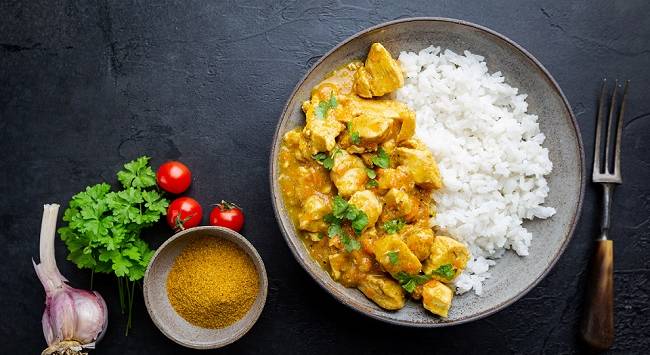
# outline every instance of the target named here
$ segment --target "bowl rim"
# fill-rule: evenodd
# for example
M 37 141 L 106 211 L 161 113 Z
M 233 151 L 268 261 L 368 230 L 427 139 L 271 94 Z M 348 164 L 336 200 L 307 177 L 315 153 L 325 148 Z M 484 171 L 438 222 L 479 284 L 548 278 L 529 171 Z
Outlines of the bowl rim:
M 258 320 L 265 306 L 268 293 L 268 279 L 265 266 L 263 260 L 253 245 L 242 235 L 228 228 L 217 226 L 198 226 L 182 230 L 166 240 L 161 246 L 157 248 L 148 265 L 143 280 L 143 296 L 145 305 L 148 313 L 151 319 L 159 330 L 168 338 L 176 343 L 185 347 L 196 349 L 214 349 L 223 347 L 232 343 L 238 340 L 246 334 L 254 325 Z M 197 344 L 195 343 L 187 343 L 177 338 L 163 327 L 161 321 L 156 317 L 151 309 L 151 302 L 146 291 L 148 283 L 149 273 L 154 261 L 163 249 L 176 240 L 183 237 L 188 234 L 193 234 L 206 230 L 217 231 L 221 234 L 226 234 L 242 242 L 244 247 L 237 245 L 243 250 L 252 258 L 261 282 L 261 286 L 257 297 L 261 299 L 261 303 L 257 309 L 252 306 L 249 312 L 253 311 L 253 316 L 249 322 L 244 323 L 242 327 L 228 337 L 221 340 L 210 343 Z
M 320 57 L 308 70 L 297 83 L 288 98 L 276 126 L 273 138 L 269 161 L 269 175 L 270 189 L 275 217 L 287 245 L 298 263 L 317 283 L 339 302 L 359 313 L 374 319 L 396 325 L 420 328 L 439 328 L 463 324 L 484 318 L 504 309 L 517 301 L 532 290 L 554 267 L 567 247 L 573 236 L 580 218 L 585 191 L 586 177 L 585 156 L 583 142 L 578 123 L 568 100 L 557 82 L 547 69 L 529 52 L 516 42 L 504 35 L 487 27 L 463 20 L 443 17 L 408 17 L 381 23 L 362 30 L 346 38 Z M 346 302 L 326 286 L 323 280 L 306 266 L 292 243 L 290 234 L 282 223 L 274 184 L 275 168 L 274 160 L 278 153 L 276 147 L 284 117 L 289 109 L 290 102 L 297 92 L 299 88 L 312 72 L 330 55 L 356 38 L 371 32 L 393 25 L 409 22 L 445 22 L 477 29 L 495 37 L 518 51 L 531 61 L 548 81 L 559 96 L 567 111 L 574 131 L 575 131 L 578 145 L 579 174 L 580 186 L 576 208 L 571 220 L 570 228 L 562 244 L 550 261 L 548 267 L 529 285 L 519 293 L 507 300 L 487 310 L 456 320 L 433 323 L 419 323 L 402 320 L 386 318 L 380 315 L 365 311 Z

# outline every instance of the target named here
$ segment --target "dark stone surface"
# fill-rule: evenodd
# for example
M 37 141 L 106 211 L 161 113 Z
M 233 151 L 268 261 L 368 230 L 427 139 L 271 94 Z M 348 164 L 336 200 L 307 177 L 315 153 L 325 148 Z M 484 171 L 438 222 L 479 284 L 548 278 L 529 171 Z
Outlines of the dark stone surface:
M 624 184 L 615 192 L 612 235 L 615 240 L 616 340 L 611 353 L 646 354 L 650 346 L 650 259 L 646 256 L 650 246 L 650 189 L 646 186 L 650 168 L 650 103 L 647 99 L 650 77 L 650 7 L 646 1 L 487 1 L 477 2 L 453 1 L 423 2 L 374 1 L 354 3 L 349 1 L 215 2 L 208 1 L 144 2 L 5 1 L 0 2 L 0 149 L 3 153 L 0 180 L 0 236 L 2 244 L 0 263 L 0 334 L 2 353 L 37 353 L 45 346 L 40 327 L 44 296 L 29 259 L 36 255 L 42 203 L 65 202 L 76 192 L 103 179 L 114 183 L 113 175 L 125 161 L 145 153 L 154 157 L 154 165 L 168 159 L 181 159 L 193 169 L 195 178 L 190 194 L 206 206 L 223 198 L 236 201 L 246 208 L 248 218 L 244 232 L 265 260 L 270 280 L 268 303 L 257 325 L 242 340 L 224 349 L 222 353 L 396 353 L 400 352 L 481 353 L 574 353 L 584 350 L 577 337 L 586 266 L 598 228 L 598 190 L 589 183 L 580 225 L 569 247 L 552 272 L 524 298 L 502 312 L 471 324 L 436 330 L 400 328 L 371 320 L 341 305 L 316 285 L 294 260 L 279 233 L 271 208 L 267 176 L 268 156 L 273 130 L 285 101 L 297 81 L 317 58 L 343 39 L 364 28 L 392 19 L 413 16 L 447 16 L 475 22 L 505 34 L 533 53 L 556 78 L 574 108 L 585 142 L 588 162 L 592 155 L 596 98 L 601 77 L 632 79 L 623 149 Z M 134 329 L 128 337 L 124 336 L 125 317 L 120 314 L 114 278 L 97 275 L 94 282 L 110 308 L 110 329 L 94 354 L 190 353 L 164 337 L 150 321 L 140 296 L 135 302 Z M 77 287 L 88 288 L 90 274 L 65 261 L 66 249 L 59 240 L 56 253 L 62 273 Z M 147 238 L 156 246 L 172 233 L 160 225 Z

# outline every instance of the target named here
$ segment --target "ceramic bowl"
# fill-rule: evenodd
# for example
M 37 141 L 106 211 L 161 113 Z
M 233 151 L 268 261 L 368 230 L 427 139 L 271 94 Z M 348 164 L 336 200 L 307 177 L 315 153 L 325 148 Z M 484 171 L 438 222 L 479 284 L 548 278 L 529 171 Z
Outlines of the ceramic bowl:
M 208 226 L 203 226 L 184 230 L 174 235 L 158 248 L 149 265 L 144 277 L 143 293 L 146 307 L 152 320 L 162 333 L 175 342 L 184 346 L 197 349 L 209 349 L 218 348 L 229 344 L 237 340 L 250 330 L 259 317 L 264 307 L 267 295 L 268 281 L 263 261 L 253 246 L 241 235 L 227 228 Z M 177 314 L 170 304 L 167 293 L 166 283 L 167 277 L 175 259 L 189 242 L 205 236 L 211 236 L 225 239 L 234 243 L 249 255 L 255 265 L 259 278 L 259 291 L 256 299 L 248 313 L 242 319 L 227 327 L 219 329 L 206 329 L 191 324 Z
M 409 18 L 386 23 L 365 30 L 344 41 L 322 57 L 307 73 L 299 83 L 289 98 L 276 129 L 270 160 L 270 180 L 276 217 L 289 247 L 300 264 L 320 285 L 342 303 L 373 318 L 400 325 L 423 327 L 438 327 L 464 323 L 484 317 L 504 308 L 523 296 L 543 278 L 557 261 L 567 245 L 577 223 L 584 193 L 584 153 L 576 120 L 562 91 L 547 70 L 527 51 L 501 34 L 481 26 L 463 21 L 443 18 Z M 346 288 L 336 282 L 313 260 L 295 232 L 295 228 L 285 210 L 278 182 L 278 152 L 284 133 L 297 126 L 303 126 L 305 121 L 300 103 L 310 98 L 310 91 L 327 73 L 354 59 L 364 59 L 372 42 L 380 42 L 396 57 L 403 51 L 418 51 L 431 45 L 439 46 L 461 53 L 465 50 L 484 56 L 490 72 L 501 71 L 510 85 L 528 94 L 528 111 L 539 116 L 539 125 L 547 138 L 544 144 L 549 150 L 554 171 L 546 178 L 551 189 L 545 205 L 554 207 L 558 213 L 551 218 L 524 222 L 524 226 L 534 235 L 529 257 L 520 257 L 509 251 L 491 270 L 493 277 L 485 281 L 482 296 L 469 293 L 455 297 L 448 318 L 444 319 L 430 314 L 418 303 L 408 302 L 406 307 L 396 312 L 383 310 L 368 299 L 359 290 Z

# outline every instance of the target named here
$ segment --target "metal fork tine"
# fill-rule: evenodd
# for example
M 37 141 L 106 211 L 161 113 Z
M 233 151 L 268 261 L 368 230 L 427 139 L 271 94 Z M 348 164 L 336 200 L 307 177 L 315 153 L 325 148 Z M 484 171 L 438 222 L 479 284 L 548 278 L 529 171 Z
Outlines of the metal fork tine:
M 605 173 L 611 174 L 610 165 L 610 151 L 611 141 L 613 134 L 612 130 L 614 117 L 614 112 L 616 108 L 616 96 L 618 85 L 618 80 L 616 80 L 612 94 L 608 119 L 607 125 L 605 154 L 604 169 Z
M 626 98 L 628 90 L 629 81 L 628 79 L 625 83 L 623 95 L 621 102 L 620 112 L 619 113 L 617 126 L 615 146 L 615 154 L 614 165 L 615 175 L 620 179 L 622 179 L 620 168 L 621 137 L 622 135 L 624 116 Z
M 597 116 L 596 129 L 596 135 L 594 153 L 594 157 L 593 170 L 592 174 L 594 177 L 601 172 L 601 162 L 600 164 L 601 152 L 600 146 L 601 138 L 601 130 L 605 107 L 606 79 L 603 79 L 601 87 L 601 94 L 599 100 L 598 112 Z

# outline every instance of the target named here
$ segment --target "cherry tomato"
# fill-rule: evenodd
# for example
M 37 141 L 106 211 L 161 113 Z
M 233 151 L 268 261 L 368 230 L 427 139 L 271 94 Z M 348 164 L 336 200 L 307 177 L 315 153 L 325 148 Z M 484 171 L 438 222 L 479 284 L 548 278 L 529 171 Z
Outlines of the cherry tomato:
M 157 183 L 163 190 L 175 194 L 179 194 L 185 191 L 191 183 L 191 173 L 188 167 L 183 163 L 176 161 L 170 161 L 161 165 L 158 170 L 156 175 Z
M 238 206 L 232 203 L 230 203 L 223 201 L 219 204 L 215 205 L 210 214 L 210 224 L 214 226 L 220 226 L 228 228 L 238 232 L 240 231 L 244 223 L 244 215 L 242 209 Z
M 202 217 L 202 209 L 199 203 L 194 199 L 187 197 L 180 197 L 171 202 L 167 211 L 167 222 L 170 227 L 177 231 L 197 226 L 201 223 Z

